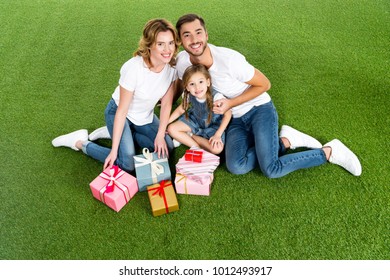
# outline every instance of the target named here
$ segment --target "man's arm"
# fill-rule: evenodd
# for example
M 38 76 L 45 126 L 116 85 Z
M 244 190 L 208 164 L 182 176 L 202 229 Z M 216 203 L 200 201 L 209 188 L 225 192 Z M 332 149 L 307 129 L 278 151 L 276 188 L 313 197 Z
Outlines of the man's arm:
M 270 89 L 271 85 L 267 77 L 257 69 L 255 67 L 255 72 L 253 78 L 246 83 L 250 85 L 250 87 L 237 97 L 230 99 L 224 99 L 214 102 L 213 112 L 217 114 L 224 114 L 228 110 L 234 107 L 253 99 Z

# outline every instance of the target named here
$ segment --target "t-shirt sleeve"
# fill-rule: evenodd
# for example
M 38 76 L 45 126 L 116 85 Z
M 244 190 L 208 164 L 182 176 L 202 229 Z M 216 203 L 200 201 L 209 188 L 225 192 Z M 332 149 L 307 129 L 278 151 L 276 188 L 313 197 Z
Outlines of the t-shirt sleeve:
M 213 101 L 215 101 L 226 98 L 225 96 L 220 93 L 216 93 L 213 98 Z
M 184 51 L 183 51 L 179 53 L 176 58 L 176 66 L 177 74 L 179 79 L 182 80 L 183 75 L 187 67 L 188 67 L 192 64 L 191 63 L 189 60 L 188 54 Z
M 137 66 L 135 59 L 131 59 L 125 63 L 122 67 L 120 71 L 120 74 L 119 85 L 129 91 L 135 91 L 137 78 Z
M 235 52 L 233 56 L 231 61 L 232 63 L 231 68 L 230 68 L 236 78 L 240 81 L 245 83 L 252 79 L 254 75 L 255 71 L 255 70 L 254 66 L 249 63 L 243 55 L 237 52 Z
M 175 69 L 173 69 L 172 82 L 176 81 L 178 78 L 178 71 Z

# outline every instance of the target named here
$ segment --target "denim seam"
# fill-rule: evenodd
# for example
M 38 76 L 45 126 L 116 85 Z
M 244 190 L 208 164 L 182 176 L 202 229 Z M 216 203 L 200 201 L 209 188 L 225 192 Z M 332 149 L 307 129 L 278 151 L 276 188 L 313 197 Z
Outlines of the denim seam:
M 310 155 L 300 155 L 296 156 L 296 157 L 284 162 L 284 164 L 282 161 L 282 165 L 283 167 L 289 165 L 289 164 L 297 162 L 303 160 L 309 160 L 313 158 L 322 158 L 322 160 L 324 156 L 321 154 L 312 154 Z

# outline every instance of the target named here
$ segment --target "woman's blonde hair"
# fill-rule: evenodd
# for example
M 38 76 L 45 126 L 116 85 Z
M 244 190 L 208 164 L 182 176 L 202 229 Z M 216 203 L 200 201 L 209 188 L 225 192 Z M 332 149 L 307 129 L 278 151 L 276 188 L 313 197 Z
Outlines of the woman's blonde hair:
M 211 76 L 209 72 L 205 66 L 200 64 L 196 64 L 188 67 L 185 71 L 183 75 L 182 82 L 184 89 L 182 101 L 182 105 L 185 111 L 185 116 L 187 120 L 188 118 L 188 109 L 189 109 L 191 104 L 190 104 L 189 100 L 190 92 L 185 88 L 188 84 L 190 79 L 194 74 L 199 72 L 205 76 L 205 78 L 210 80 L 210 85 L 207 89 L 206 98 L 206 103 L 209 110 L 208 111 L 208 115 L 207 124 L 211 123 L 213 104 L 213 98 L 211 90 Z
M 151 61 L 151 57 L 150 48 L 157 42 L 157 37 L 160 32 L 171 31 L 174 39 L 175 47 L 175 51 L 169 64 L 174 67 L 176 60 L 176 55 L 179 49 L 179 39 L 177 35 L 177 32 L 174 26 L 168 21 L 164 19 L 152 19 L 147 22 L 144 27 L 142 36 L 139 42 L 138 49 L 134 52 L 134 56 L 138 55 L 142 57 L 148 65 L 150 67 L 154 67 Z

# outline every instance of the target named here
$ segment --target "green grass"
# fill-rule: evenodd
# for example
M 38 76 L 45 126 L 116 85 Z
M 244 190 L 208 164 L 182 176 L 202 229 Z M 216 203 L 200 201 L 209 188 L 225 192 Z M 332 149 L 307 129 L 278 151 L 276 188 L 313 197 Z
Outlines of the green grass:
M 389 156 L 387 138 L 390 133 L 389 65 L 390 6 L 388 1 L 363 1 L 342 0 L 310 1 L 306 0 L 284 1 L 208 1 L 204 3 L 184 1 L 59 1 L 14 1 L 0 0 L 0 92 L 1 135 L 0 139 L 1 173 L 0 259 L 389 259 Z M 272 87 L 270 93 L 278 109 L 281 124 L 289 124 L 316 137 L 323 143 L 338 138 L 347 144 L 359 157 L 363 166 L 363 176 L 356 178 L 337 166 L 327 164 L 316 168 L 301 170 L 280 179 L 267 179 L 257 170 L 241 176 L 229 174 L 223 164 L 217 169 L 210 197 L 178 195 L 180 211 L 156 218 L 152 216 L 146 193 L 139 193 L 118 214 L 92 197 L 88 184 L 101 172 L 102 164 L 69 149 L 51 147 L 51 140 L 58 135 L 82 128 L 91 130 L 104 125 L 104 109 L 118 81 L 120 67 L 132 54 L 137 45 L 144 23 L 151 18 L 163 17 L 175 23 L 179 16 L 189 12 L 199 13 L 206 19 L 211 43 L 236 49 L 271 79 Z M 172 165 L 183 155 L 185 147 L 175 150 Z

